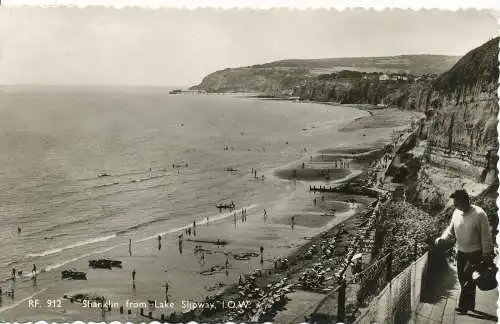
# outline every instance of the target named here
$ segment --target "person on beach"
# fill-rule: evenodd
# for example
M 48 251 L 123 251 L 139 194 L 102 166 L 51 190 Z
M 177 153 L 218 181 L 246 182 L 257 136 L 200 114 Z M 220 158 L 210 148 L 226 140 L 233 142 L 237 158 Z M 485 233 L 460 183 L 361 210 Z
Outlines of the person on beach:
M 291 229 L 294 230 L 295 222 L 295 218 L 293 215 L 291 218 Z
M 165 301 L 167 302 L 169 301 L 168 296 L 168 291 L 169 287 L 168 282 L 165 282 L 164 286 L 163 286 L 165 289 Z
M 204 252 L 202 252 L 200 258 L 199 262 L 203 265 L 205 262 L 205 256 Z
M 182 234 L 178 236 L 178 243 L 179 253 L 182 254 L 182 242 L 183 236 Z
M 268 215 L 266 209 L 264 209 L 264 220 L 267 221 Z
M 12 270 L 12 279 L 15 280 L 16 276 L 16 271 L 14 267 Z
M 207 215 L 206 220 L 207 227 L 209 224 L 209 218 Z
M 313 201 L 313 202 L 316 207 L 317 202 L 316 198 L 314 198 Z
M 132 272 L 132 277 L 133 283 L 135 283 L 136 271 L 134 268 Z
M 133 255 L 132 254 L 131 248 L 132 244 L 131 239 L 129 239 L 129 256 Z
M 230 257 L 226 256 L 225 267 L 226 271 L 228 269 L 229 263 L 229 258 Z
M 442 235 L 435 240 L 435 244 L 439 246 L 443 243 L 455 240 L 457 251 L 457 268 L 458 278 L 461 288 L 458 306 L 455 311 L 460 314 L 466 314 L 469 310 L 474 312 L 475 306 L 476 284 L 472 277 L 474 268 L 478 268 L 481 264 L 492 264 L 494 255 L 493 248 L 492 237 L 488 218 L 485 212 L 481 207 L 471 204 L 469 195 L 465 190 L 461 189 L 454 192 L 450 197 L 453 198 L 455 209 L 452 215 L 451 222 Z
M 36 265 L 34 264 L 33 263 L 32 273 L 33 277 L 36 277 L 37 271 Z
M 159 234 L 158 239 L 158 250 L 161 250 L 161 246 L 162 248 L 161 243 L 161 237 Z
M 13 300 L 14 298 L 15 282 L 15 278 L 13 278 L 11 279 L 10 290 L 10 296 Z

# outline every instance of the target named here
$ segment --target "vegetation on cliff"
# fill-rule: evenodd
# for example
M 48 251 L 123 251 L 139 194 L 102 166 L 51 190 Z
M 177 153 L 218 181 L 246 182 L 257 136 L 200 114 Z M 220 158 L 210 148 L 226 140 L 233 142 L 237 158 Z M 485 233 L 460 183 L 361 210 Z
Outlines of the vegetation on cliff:
M 315 59 L 296 59 L 282 60 L 255 66 L 253 67 L 260 67 L 303 68 L 315 71 L 329 71 L 352 70 L 364 72 L 384 72 L 388 73 L 392 72 L 399 73 L 403 71 L 413 74 L 423 74 L 442 73 L 449 69 L 452 65 L 456 63 L 459 57 L 455 56 L 435 55 L 399 55 L 397 56 L 375 57 L 355 57 L 337 58 Z
M 500 37 L 496 37 L 481 46 L 470 51 L 464 56 L 449 70 L 443 73 L 436 81 L 434 85 L 436 89 L 443 91 L 452 91 L 460 88 L 473 86 L 479 82 L 486 84 L 493 83 L 497 83 L 499 75 L 498 68 L 499 41 Z
M 197 90 L 204 90 L 208 92 L 254 92 L 274 96 L 294 96 L 305 100 L 328 101 L 347 103 L 363 103 L 378 104 L 387 100 L 390 105 L 396 106 L 405 103 L 401 100 L 408 87 L 419 89 L 426 83 L 427 79 L 447 70 L 457 61 L 459 57 L 435 55 L 405 55 L 388 57 L 339 58 L 314 60 L 286 60 L 248 67 L 235 68 L 217 71 L 205 77 L 200 84 L 190 89 Z M 386 73 L 396 73 L 399 77 L 387 80 L 378 78 Z M 417 76 L 423 79 L 416 83 Z

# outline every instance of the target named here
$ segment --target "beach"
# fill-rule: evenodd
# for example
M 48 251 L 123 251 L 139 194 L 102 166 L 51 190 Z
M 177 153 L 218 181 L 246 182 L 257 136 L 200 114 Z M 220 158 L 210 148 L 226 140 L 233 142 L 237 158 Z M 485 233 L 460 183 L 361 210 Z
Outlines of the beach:
M 159 103 L 170 98 L 156 92 L 132 95 L 140 102 L 151 102 L 141 113 L 145 115 L 120 124 L 104 125 L 94 133 L 110 132 L 115 140 L 112 145 L 98 140 L 94 151 L 98 157 L 90 168 L 80 156 L 68 163 L 45 155 L 45 163 L 80 172 L 73 174 L 62 173 L 36 178 L 32 172 L 20 185 L 15 177 L 3 183 L 4 189 L 11 189 L 4 199 L 11 200 L 15 192 L 22 192 L 25 201 L 7 204 L 3 212 L 5 216 L 17 207 L 21 218 L 28 211 L 36 211 L 36 217 L 25 221 L 21 235 L 13 233 L 19 220 L 9 223 L 5 235 L 17 243 L 26 241 L 23 251 L 6 250 L 11 261 L 3 260 L 4 293 L 8 290 L 10 267 L 24 272 L 16 281 L 14 299 L 4 294 L 0 308 L 0 318 L 4 320 L 29 321 L 42 318 L 54 321 L 146 320 L 139 314 L 142 307 L 147 314 L 150 300 L 156 302 L 155 316 L 188 310 L 206 297 L 232 287 L 241 275 L 252 273 L 257 269 L 273 268 L 275 259 L 289 257 L 316 237 L 360 212 L 371 200 L 357 196 L 355 204 L 347 202 L 349 196 L 337 193 L 311 194 L 308 186 L 332 185 L 353 178 L 366 169 L 375 152 L 391 141 L 392 130 L 406 126 L 415 114 L 402 111 L 389 120 L 380 115 L 383 109 L 372 114 L 352 108 L 305 103 L 275 102 L 207 95 L 177 95 L 173 105 L 182 106 L 186 100 L 202 107 L 228 105 L 213 120 L 209 112 L 194 126 L 189 126 L 191 114 L 181 109 L 168 112 L 155 110 Z M 62 297 L 78 295 L 104 296 L 112 309 L 105 312 Z M 122 261 L 122 268 L 90 269 L 87 261 L 100 258 Z M 126 111 L 137 108 L 123 105 L 124 100 L 115 93 L 98 99 Z M 61 270 L 74 269 L 86 272 L 87 280 L 61 280 Z M 42 216 L 48 213 L 71 218 L 64 224 L 48 224 Z M 109 148 L 112 157 L 118 138 L 122 146 L 113 165 L 104 156 Z M 236 201 L 235 210 L 218 212 L 215 203 Z M 266 125 L 252 124 L 252 114 L 268 114 Z M 31 263 L 37 263 L 39 271 L 35 282 L 30 275 Z M 169 128 L 161 130 L 157 114 L 163 114 Z M 200 125 L 207 125 L 201 133 L 185 135 L 187 127 L 193 132 Z M 36 94 L 49 102 L 55 101 L 56 95 Z M 185 230 L 193 225 L 196 221 L 196 236 L 187 234 Z M 49 147 L 58 147 L 53 142 L 56 135 L 50 134 L 47 139 Z M 120 110 L 118 116 L 106 111 L 110 120 L 123 115 Z M 240 115 L 232 116 L 230 110 L 233 106 Z M 183 233 L 181 254 L 179 250 L 179 237 Z M 242 219 L 242 208 L 247 211 L 246 221 Z M 99 172 L 108 172 L 109 176 L 95 176 Z M 136 271 L 135 286 L 132 280 L 132 270 Z M 69 149 L 69 143 L 61 146 L 60 150 Z M 15 102 L 12 96 L 1 100 Z M 154 112 L 152 120 L 144 117 Z M 225 166 L 238 171 L 224 171 Z M 263 247 L 261 264 L 259 247 Z M 238 261 L 244 253 L 251 255 Z M 248 112 L 248 106 L 258 111 Z M 256 178 L 251 169 L 258 170 Z M 50 202 L 51 209 L 43 209 Z M 66 134 L 66 128 L 57 135 Z M 129 238 L 132 242 L 129 253 Z M 334 208 L 334 215 L 328 214 Z

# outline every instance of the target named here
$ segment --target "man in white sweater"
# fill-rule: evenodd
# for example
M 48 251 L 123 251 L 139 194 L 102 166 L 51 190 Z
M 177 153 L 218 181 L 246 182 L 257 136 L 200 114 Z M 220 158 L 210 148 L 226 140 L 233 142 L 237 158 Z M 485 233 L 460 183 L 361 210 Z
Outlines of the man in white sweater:
M 454 200 L 455 209 L 452 216 L 451 222 L 441 237 L 437 238 L 435 242 L 438 245 L 443 242 L 455 240 L 457 249 L 457 267 L 458 277 L 461 288 L 458 307 L 456 311 L 461 314 L 465 314 L 469 310 L 474 311 L 475 307 L 475 302 L 476 286 L 472 278 L 473 270 L 483 262 L 492 262 L 493 258 L 493 248 L 491 231 L 486 213 L 483 209 L 470 203 L 469 196 L 465 190 L 456 190 L 451 196 Z

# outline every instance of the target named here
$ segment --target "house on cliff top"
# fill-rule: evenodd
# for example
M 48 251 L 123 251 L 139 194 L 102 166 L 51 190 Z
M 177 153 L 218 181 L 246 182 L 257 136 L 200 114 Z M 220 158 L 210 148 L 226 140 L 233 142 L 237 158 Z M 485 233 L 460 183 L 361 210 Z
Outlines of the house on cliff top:
M 389 76 L 387 74 L 383 74 L 379 76 L 379 80 L 381 81 L 385 81 L 389 80 Z

